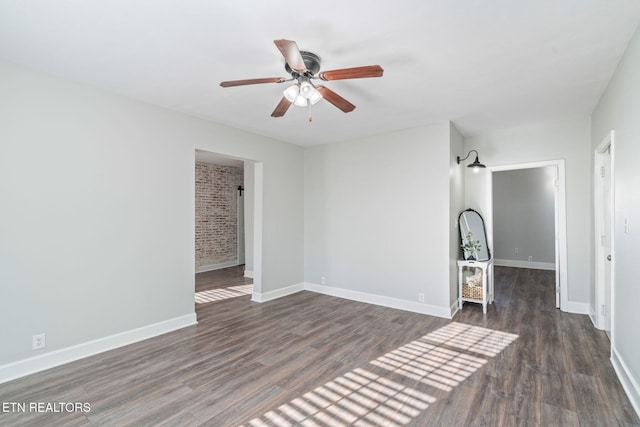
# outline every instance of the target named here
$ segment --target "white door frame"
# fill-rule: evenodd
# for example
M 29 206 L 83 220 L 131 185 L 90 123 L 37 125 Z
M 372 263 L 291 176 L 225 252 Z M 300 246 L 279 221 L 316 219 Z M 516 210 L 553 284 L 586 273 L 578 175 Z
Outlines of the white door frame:
M 244 207 L 244 186 L 238 189 L 237 206 L 237 230 L 236 234 L 237 238 L 237 257 L 238 265 L 242 265 L 245 264 L 245 230 Z
M 535 168 L 551 166 L 555 166 L 557 171 L 557 178 L 555 188 L 555 201 L 554 199 L 556 252 L 555 256 L 556 272 L 556 307 L 564 311 L 574 312 L 575 310 L 569 307 L 567 287 L 567 268 L 566 195 L 565 160 L 556 160 L 487 167 L 489 173 L 486 174 L 487 178 L 487 230 L 489 245 L 493 248 L 493 172 Z
M 217 152 L 214 152 L 204 148 L 196 148 L 194 152 L 198 151 L 202 151 L 214 154 L 218 156 L 244 161 L 244 167 L 253 168 L 254 172 L 253 188 L 253 271 L 253 286 L 252 301 L 262 302 L 258 297 L 262 292 L 262 261 L 263 221 L 264 177 L 263 179 L 264 167 L 263 162 L 233 156 Z M 195 160 L 194 157 L 193 170 L 193 177 L 192 181 L 194 186 L 192 190 L 193 222 L 193 230 L 195 231 Z M 193 235 L 193 247 L 195 247 L 195 232 Z M 194 261 L 194 275 L 196 274 Z M 194 296 L 195 294 L 195 280 L 194 282 Z
M 602 313 L 603 305 L 606 305 L 605 270 L 604 262 L 610 262 L 610 290 L 609 307 L 605 307 L 608 317 L 612 318 L 614 310 L 615 267 L 614 241 L 615 237 L 614 230 L 614 169 L 614 150 L 615 134 L 613 129 L 596 148 L 594 152 L 594 222 L 595 228 L 594 233 L 595 263 L 595 298 L 592 316 L 592 320 L 598 329 L 605 329 L 606 323 L 606 316 Z M 610 159 L 610 203 L 611 211 L 610 226 L 608 232 L 610 236 L 609 248 L 606 252 L 601 243 L 601 237 L 605 231 L 605 224 L 603 208 L 603 183 L 600 177 L 600 169 L 603 165 L 604 153 L 609 149 Z M 613 322 L 611 322 L 611 335 L 613 335 Z M 611 261 L 606 260 L 607 255 L 611 255 Z
M 254 204 L 253 251 L 253 291 L 251 300 L 257 302 L 262 302 L 260 297 L 262 294 L 262 265 L 263 219 L 264 181 L 263 176 L 264 170 L 264 166 L 263 162 L 253 162 L 254 172 Z M 248 162 L 245 162 L 245 168 L 246 166 Z

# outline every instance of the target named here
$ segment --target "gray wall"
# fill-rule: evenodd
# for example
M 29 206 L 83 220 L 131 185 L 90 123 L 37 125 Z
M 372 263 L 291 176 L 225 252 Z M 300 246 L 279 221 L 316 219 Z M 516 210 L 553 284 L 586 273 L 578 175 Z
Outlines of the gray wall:
M 555 237 L 554 194 L 555 166 L 503 171 L 493 173 L 493 257 L 498 260 L 528 261 L 529 256 L 533 257 L 533 262 L 555 263 Z
M 303 148 L 239 131 L 33 71 L 2 61 L 0 65 L 0 188 L 0 326 L 0 366 L 102 338 L 194 314 L 194 304 L 195 148 L 262 163 L 264 172 L 263 233 L 261 291 L 266 292 L 300 283 L 303 279 Z M 31 348 L 31 336 L 44 331 L 48 347 L 35 353 Z
M 512 128 L 465 139 L 465 150 L 476 149 L 480 155 L 480 160 L 488 166 L 502 166 L 564 159 L 566 180 L 567 256 L 568 284 L 567 300 L 572 311 L 586 314 L 589 310 L 589 284 L 592 278 L 589 269 L 585 267 L 585 260 L 589 259 L 592 243 L 589 235 L 592 225 L 591 217 L 592 203 L 591 187 L 592 173 L 590 164 L 591 152 L 589 145 L 590 137 L 590 120 L 587 116 Z M 483 171 L 477 174 L 467 172 L 465 193 L 467 206 L 477 210 L 486 217 L 489 182 L 485 174 L 490 172 Z
M 464 139 L 452 122 L 450 125 L 450 155 L 449 159 L 450 177 L 449 235 L 450 243 L 449 251 L 450 299 L 450 304 L 455 305 L 458 297 L 458 273 L 457 260 L 461 257 L 460 240 L 460 233 L 458 225 L 458 219 L 459 215 L 465 208 L 465 173 L 466 165 L 457 163 L 457 156 L 464 157 Z
M 638 248 L 640 244 L 640 173 L 638 167 L 640 156 L 640 46 L 640 34 L 636 32 L 612 79 L 592 115 L 591 136 L 591 146 L 594 150 L 604 139 L 611 129 L 615 130 L 615 143 L 614 152 L 615 174 L 614 252 L 613 265 L 615 277 L 612 305 L 612 351 L 614 359 L 621 361 L 622 369 L 630 379 L 627 383 L 634 401 L 636 410 L 640 412 L 640 343 L 638 337 L 640 289 L 638 282 Z M 629 233 L 625 233 L 623 224 L 626 218 L 630 226 Z M 592 226 L 589 236 L 594 241 L 594 230 Z M 590 260 L 594 259 L 593 249 Z
M 326 277 L 328 287 L 386 297 L 396 300 L 418 303 L 418 293 L 425 293 L 424 305 L 443 312 L 450 312 L 450 270 L 450 152 L 450 123 L 445 122 L 437 125 L 379 135 L 355 141 L 312 147 L 305 150 L 305 282 L 321 284 L 321 277 Z

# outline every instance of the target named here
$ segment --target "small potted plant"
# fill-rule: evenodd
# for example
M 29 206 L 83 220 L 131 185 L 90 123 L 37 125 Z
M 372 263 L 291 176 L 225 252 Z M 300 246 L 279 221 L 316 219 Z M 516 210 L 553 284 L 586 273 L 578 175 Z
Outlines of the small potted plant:
M 461 246 L 466 254 L 467 253 L 471 254 L 465 259 L 470 260 L 477 260 L 477 254 L 481 247 L 480 241 L 473 238 L 473 234 L 470 230 L 467 235 L 466 242 L 462 242 Z

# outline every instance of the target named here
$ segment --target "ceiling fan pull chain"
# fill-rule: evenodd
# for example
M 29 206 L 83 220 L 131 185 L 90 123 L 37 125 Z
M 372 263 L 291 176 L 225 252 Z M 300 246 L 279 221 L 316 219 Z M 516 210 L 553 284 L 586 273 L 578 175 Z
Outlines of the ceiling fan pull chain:
M 311 122 L 312 122 L 311 107 L 311 102 L 308 102 L 308 108 L 309 112 L 308 121 Z

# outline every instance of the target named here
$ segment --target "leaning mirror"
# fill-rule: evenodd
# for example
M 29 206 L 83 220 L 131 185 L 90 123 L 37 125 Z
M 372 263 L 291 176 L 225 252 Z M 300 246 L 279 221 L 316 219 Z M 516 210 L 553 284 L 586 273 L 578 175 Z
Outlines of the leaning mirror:
M 461 237 L 461 246 L 463 250 L 465 260 L 470 260 L 487 261 L 491 259 L 490 251 L 487 243 L 486 232 L 482 216 L 476 211 L 472 209 L 468 209 L 459 214 L 459 226 Z

